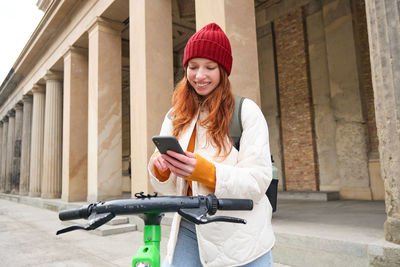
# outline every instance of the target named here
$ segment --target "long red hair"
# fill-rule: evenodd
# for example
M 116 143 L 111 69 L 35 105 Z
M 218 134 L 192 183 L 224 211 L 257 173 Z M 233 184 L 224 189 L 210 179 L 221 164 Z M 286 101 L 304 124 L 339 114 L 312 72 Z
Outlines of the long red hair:
M 187 79 L 186 70 L 184 77 L 177 85 L 173 94 L 172 100 L 173 110 L 173 135 L 179 138 L 180 136 L 196 114 L 200 107 L 209 112 L 208 116 L 203 120 L 199 122 L 201 126 L 207 128 L 207 140 L 213 142 L 213 145 L 217 146 L 219 155 L 224 152 L 223 157 L 226 157 L 230 152 L 232 148 L 232 141 L 229 135 L 229 127 L 234 109 L 234 98 L 228 76 L 224 68 L 218 65 L 220 72 L 220 83 L 211 93 L 206 96 L 202 96 L 198 95 Z M 230 142 L 227 142 L 227 135 L 229 138 Z

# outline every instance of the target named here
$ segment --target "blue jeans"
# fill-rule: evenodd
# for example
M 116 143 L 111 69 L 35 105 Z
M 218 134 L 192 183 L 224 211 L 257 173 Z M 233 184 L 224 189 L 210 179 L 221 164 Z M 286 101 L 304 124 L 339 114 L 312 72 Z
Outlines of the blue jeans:
M 194 224 L 184 219 L 182 219 L 180 227 L 172 265 L 169 264 L 168 259 L 165 259 L 161 267 L 185 267 L 189 266 L 194 267 L 202 267 L 200 259 L 195 226 Z M 265 254 L 253 261 L 243 266 L 244 267 L 272 267 L 273 263 L 271 251 Z

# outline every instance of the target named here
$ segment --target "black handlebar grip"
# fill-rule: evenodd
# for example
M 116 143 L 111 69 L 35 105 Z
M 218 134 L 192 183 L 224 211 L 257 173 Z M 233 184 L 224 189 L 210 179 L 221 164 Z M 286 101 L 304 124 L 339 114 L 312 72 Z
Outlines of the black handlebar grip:
M 65 210 L 59 212 L 59 219 L 63 221 L 68 220 L 80 219 L 83 218 L 87 219 L 89 215 L 89 206 L 83 206 L 83 207 L 75 209 Z
M 253 208 L 253 201 L 249 199 L 218 199 L 218 210 L 252 210 Z

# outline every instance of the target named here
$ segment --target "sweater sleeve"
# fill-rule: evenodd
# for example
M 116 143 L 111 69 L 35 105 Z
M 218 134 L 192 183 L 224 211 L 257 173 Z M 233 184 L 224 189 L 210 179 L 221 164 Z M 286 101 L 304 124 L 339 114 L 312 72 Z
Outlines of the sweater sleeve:
M 215 165 L 209 161 L 197 154 L 195 154 L 196 158 L 196 165 L 194 170 L 191 175 L 185 178 L 186 180 L 191 181 L 196 181 L 205 185 L 214 191 L 215 190 L 216 180 L 216 172 Z
M 164 171 L 159 170 L 153 162 L 154 175 L 160 182 L 164 182 L 169 179 L 171 173 L 172 172 L 168 169 Z M 153 160 L 160 154 L 159 151 L 155 151 L 157 152 L 153 153 L 152 158 Z
M 171 173 L 169 169 L 165 170 L 167 171 L 163 171 L 159 170 L 154 164 L 154 174 L 155 176 L 160 182 L 164 182 L 169 179 L 170 175 L 170 173 Z

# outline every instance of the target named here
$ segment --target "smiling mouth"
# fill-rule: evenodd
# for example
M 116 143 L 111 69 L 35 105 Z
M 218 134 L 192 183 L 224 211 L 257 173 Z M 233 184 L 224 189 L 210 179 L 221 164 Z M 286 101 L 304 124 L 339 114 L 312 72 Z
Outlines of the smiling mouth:
M 205 87 L 210 84 L 208 83 L 203 83 L 199 84 L 201 83 L 196 83 L 197 87 L 202 88 L 203 87 Z

